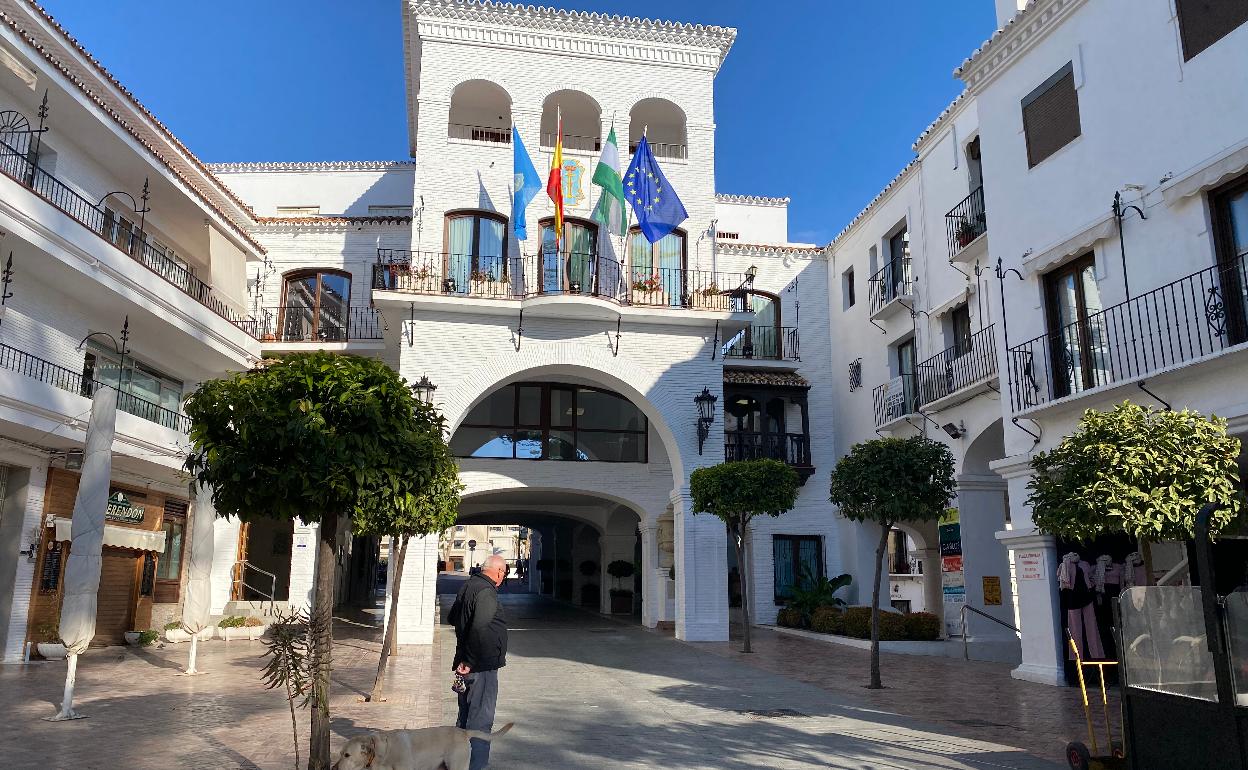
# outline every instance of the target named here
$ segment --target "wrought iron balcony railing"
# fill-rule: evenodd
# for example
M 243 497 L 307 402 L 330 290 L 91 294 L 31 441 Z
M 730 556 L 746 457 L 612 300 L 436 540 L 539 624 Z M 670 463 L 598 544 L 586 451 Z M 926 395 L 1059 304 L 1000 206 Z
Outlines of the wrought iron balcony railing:
M 90 398 L 97 387 L 115 387 L 79 372 L 53 363 L 4 344 L 0 344 L 0 369 L 8 369 L 65 391 L 76 393 Z M 181 433 L 189 433 L 191 425 L 190 418 L 185 415 L 121 390 L 118 394 L 117 409 Z
M 510 128 L 504 127 L 494 127 L 455 123 L 448 123 L 448 137 L 454 139 L 505 144 L 511 144 L 512 133 Z
M 659 158 L 684 159 L 688 159 L 688 146 L 683 143 L 673 143 L 649 141 L 648 143 L 653 155 Z M 637 147 L 636 143 L 630 143 L 629 150 L 630 154 L 635 152 Z
M 756 326 L 749 327 L 733 343 L 724 354 L 726 358 L 738 358 L 754 360 L 800 360 L 800 350 L 798 329 L 794 327 Z
M 744 312 L 744 295 L 737 291 L 745 282 L 744 274 L 673 268 L 635 267 L 589 253 L 552 253 L 510 257 L 379 249 L 378 263 L 374 265 L 373 289 L 418 294 L 513 300 L 552 295 L 592 296 L 625 305 Z
M 244 319 L 215 294 L 210 286 L 198 278 L 185 266 L 169 256 L 166 248 L 154 242 L 144 233 L 123 227 L 102 207 L 86 199 L 57 178 L 38 167 L 23 153 L 0 140 L 0 172 L 22 185 L 162 278 L 199 303 L 231 323 L 239 326 Z
M 988 326 L 917 365 L 918 387 L 918 405 L 922 406 L 954 394 L 978 383 L 983 382 L 997 375 L 997 361 L 993 326 Z
M 948 253 L 950 260 L 963 249 L 985 232 L 987 228 L 982 184 L 952 209 L 945 217 L 948 241 Z
M 890 260 L 870 278 L 869 284 L 870 302 L 870 313 L 876 313 L 895 300 L 913 294 L 913 283 L 910 256 L 897 260 Z
M 563 138 L 563 148 L 568 149 L 586 151 L 601 151 L 601 142 L 598 136 L 583 136 L 564 133 Z M 541 134 L 540 139 L 541 146 L 547 148 L 554 148 L 557 136 L 555 131 Z
M 257 316 L 242 323 L 242 327 L 255 338 L 263 342 L 345 342 L 359 340 L 382 340 L 385 324 L 380 312 L 371 307 L 337 307 L 323 306 L 318 310 L 310 307 L 289 305 L 261 308 Z
M 902 374 L 876 387 L 873 391 L 873 405 L 876 428 L 918 412 L 920 406 L 916 374 Z
M 809 441 L 807 435 L 794 433 L 771 433 L 740 431 L 725 431 L 725 461 L 738 461 L 762 459 L 775 459 L 796 467 L 811 467 L 811 462 Z
M 1119 304 L 1107 308 L 1009 349 L 1008 362 L 1012 406 L 1019 411 L 1101 386 L 1145 377 L 1170 367 L 1212 355 L 1248 341 L 1248 272 L 1244 255 L 1232 261 L 1207 268 Z

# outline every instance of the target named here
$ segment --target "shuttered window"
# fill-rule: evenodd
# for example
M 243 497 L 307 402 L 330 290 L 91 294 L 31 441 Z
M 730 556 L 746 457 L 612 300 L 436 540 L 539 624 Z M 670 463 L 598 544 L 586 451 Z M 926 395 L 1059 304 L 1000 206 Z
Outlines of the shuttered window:
M 1185 60 L 1190 60 L 1243 24 L 1248 20 L 1248 3 L 1243 0 L 1176 0 L 1180 32 Z
M 1081 133 L 1077 92 L 1075 88 L 1072 64 L 1068 63 L 1022 100 L 1023 123 L 1026 140 L 1029 167 L 1035 166 L 1078 137 Z

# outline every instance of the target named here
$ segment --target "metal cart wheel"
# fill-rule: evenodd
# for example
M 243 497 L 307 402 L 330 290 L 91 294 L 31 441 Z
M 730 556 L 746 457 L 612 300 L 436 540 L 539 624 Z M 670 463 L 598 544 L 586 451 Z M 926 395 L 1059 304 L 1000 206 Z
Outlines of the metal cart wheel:
M 1125 758 L 1125 748 L 1122 741 L 1111 741 L 1111 756 L 1116 759 L 1120 759 Z
M 1091 764 L 1091 755 L 1086 745 L 1081 742 L 1076 741 L 1068 744 L 1066 748 L 1066 757 L 1071 770 L 1090 770 Z

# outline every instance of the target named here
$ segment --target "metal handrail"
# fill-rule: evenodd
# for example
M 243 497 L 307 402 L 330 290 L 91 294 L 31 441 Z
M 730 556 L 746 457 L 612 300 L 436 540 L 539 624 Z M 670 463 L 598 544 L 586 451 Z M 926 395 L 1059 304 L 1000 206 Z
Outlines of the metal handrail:
M 948 244 L 948 254 L 951 259 L 981 235 L 985 233 L 987 228 L 982 184 L 945 215 Z
M 261 568 L 245 560 L 239 560 L 234 563 L 235 578 L 233 582 L 236 587 L 240 586 L 251 590 L 263 597 L 267 596 L 269 604 L 269 615 L 275 614 L 276 575 Z M 246 582 L 245 569 L 251 569 L 270 578 L 271 584 L 269 593 L 266 595 L 262 589 Z M 242 591 L 236 590 L 236 595 L 243 596 Z M 250 601 L 245 599 L 239 599 L 239 601 Z
M 967 604 L 963 604 L 960 611 L 961 629 L 964 652 L 964 659 L 969 660 L 969 653 L 967 637 L 967 630 L 968 630 L 966 613 L 969 611 L 986 618 L 1013 631 L 1021 636 L 1021 630 L 1008 623 Z

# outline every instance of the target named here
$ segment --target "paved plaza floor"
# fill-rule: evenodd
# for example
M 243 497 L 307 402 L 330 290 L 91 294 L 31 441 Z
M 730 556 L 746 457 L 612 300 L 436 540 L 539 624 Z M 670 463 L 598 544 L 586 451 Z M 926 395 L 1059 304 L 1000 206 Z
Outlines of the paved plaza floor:
M 1083 731 L 1077 692 L 1010 681 L 1007 667 L 909 656 L 884 656 L 887 691 L 866 691 L 866 653 L 759 630 L 755 655 L 737 653 L 739 644 L 686 644 L 659 633 L 524 594 L 503 596 L 512 626 L 509 664 L 501 673 L 498 723 L 516 721 L 516 729 L 497 744 L 492 768 L 622 768 L 1057 768 L 1063 744 Z M 186 656 L 186 645 L 144 649 L 112 648 L 91 651 L 80 664 L 78 704 L 90 719 L 56 724 L 41 721 L 56 710 L 64 663 L 0 666 L 0 768 L 280 770 L 293 767 L 289 716 L 283 696 L 260 686 L 260 642 L 213 642 L 203 645 L 203 677 L 178 676 Z M 405 650 L 390 673 L 390 699 L 378 705 L 360 702 L 375 669 L 378 631 L 366 613 L 339 621 L 335 654 L 333 721 L 335 751 L 346 737 L 374 728 L 414 727 L 453 722 L 456 709 L 448 670 L 454 636 L 442 625 L 436 645 Z M 301 752 L 306 744 L 307 714 L 299 713 Z

